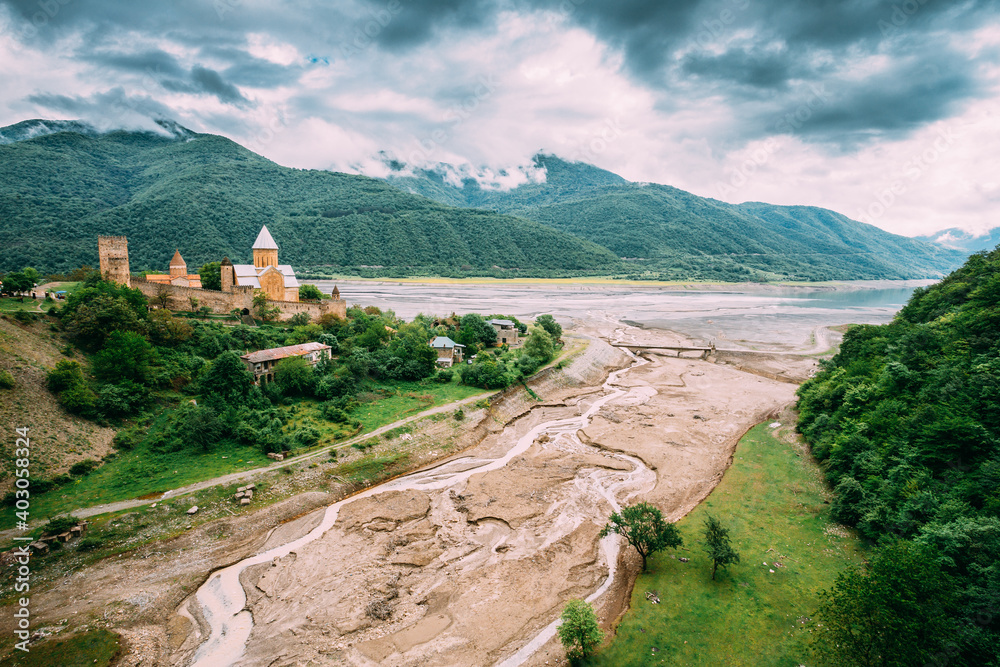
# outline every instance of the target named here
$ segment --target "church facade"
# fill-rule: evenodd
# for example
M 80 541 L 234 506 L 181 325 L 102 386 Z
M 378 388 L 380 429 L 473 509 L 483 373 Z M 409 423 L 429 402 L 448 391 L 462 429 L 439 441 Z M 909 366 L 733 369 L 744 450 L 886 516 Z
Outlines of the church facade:
M 314 319 L 326 314 L 346 319 L 346 301 L 340 297 L 339 291 L 335 286 L 332 299 L 317 301 L 299 301 L 299 283 L 291 266 L 278 264 L 278 247 L 265 225 L 253 245 L 253 265 L 235 265 L 226 257 L 221 262 L 221 291 L 203 289 L 199 275 L 187 273 L 187 268 L 178 250 L 171 261 L 168 274 L 131 275 L 129 271 L 126 237 L 98 236 L 101 273 L 105 279 L 138 289 L 154 304 L 163 304 L 170 310 L 191 310 L 192 299 L 196 299 L 199 308 L 206 307 L 216 314 L 229 314 L 238 309 L 243 314 L 252 314 L 254 294 L 261 292 L 268 296 L 269 305 L 279 308 L 278 320 L 285 320 L 304 312 Z

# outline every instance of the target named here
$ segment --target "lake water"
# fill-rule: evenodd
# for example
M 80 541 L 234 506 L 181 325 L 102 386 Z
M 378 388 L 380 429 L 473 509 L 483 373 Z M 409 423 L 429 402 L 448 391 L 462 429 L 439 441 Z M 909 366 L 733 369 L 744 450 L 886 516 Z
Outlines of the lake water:
M 486 314 L 504 313 L 526 321 L 546 312 L 565 324 L 571 321 L 617 319 L 644 327 L 672 329 L 709 344 L 754 346 L 761 345 L 798 346 L 806 343 L 815 327 L 852 323 L 884 323 L 890 321 L 918 286 L 927 286 L 935 281 L 880 281 L 849 283 L 836 287 L 735 286 L 731 289 L 707 291 L 670 287 L 579 284 L 540 285 L 395 283 L 370 281 L 317 281 L 319 288 L 328 294 L 336 283 L 348 304 L 372 305 L 391 310 L 407 320 L 420 313 L 437 316 L 475 312 Z

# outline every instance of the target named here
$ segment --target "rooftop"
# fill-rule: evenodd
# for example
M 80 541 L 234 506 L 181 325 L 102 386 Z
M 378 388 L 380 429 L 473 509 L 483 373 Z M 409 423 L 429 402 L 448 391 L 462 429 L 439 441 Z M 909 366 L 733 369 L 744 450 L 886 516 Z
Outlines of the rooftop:
M 464 348 L 465 346 L 457 343 L 448 337 L 440 336 L 433 339 L 430 344 L 433 348 Z
M 277 360 L 294 356 L 301 356 L 313 352 L 333 349 L 328 345 L 316 342 L 307 343 L 263 350 L 242 355 L 241 358 L 250 363 L 260 363 L 266 361 Z
M 493 319 L 488 322 L 492 325 L 507 327 L 514 327 L 515 325 L 513 321 L 505 319 Z
M 252 247 L 254 249 L 278 249 L 277 243 L 276 244 L 266 226 L 263 226 L 257 238 Z

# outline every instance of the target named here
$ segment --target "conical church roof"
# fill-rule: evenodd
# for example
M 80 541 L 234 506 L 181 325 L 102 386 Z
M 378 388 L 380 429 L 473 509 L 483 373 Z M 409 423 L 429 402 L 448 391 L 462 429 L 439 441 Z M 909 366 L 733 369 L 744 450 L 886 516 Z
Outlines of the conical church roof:
M 265 225 L 262 228 L 257 238 L 252 247 L 254 249 L 279 249 L 276 243 Z
M 186 264 L 179 252 L 178 248 L 170 261 L 170 266 L 186 266 Z

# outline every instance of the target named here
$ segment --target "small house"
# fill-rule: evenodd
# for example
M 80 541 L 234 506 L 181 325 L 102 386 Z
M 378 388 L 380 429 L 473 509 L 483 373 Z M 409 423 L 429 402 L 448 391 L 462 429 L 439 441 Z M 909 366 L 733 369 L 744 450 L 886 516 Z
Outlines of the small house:
M 461 363 L 463 358 L 465 346 L 457 343 L 448 337 L 444 336 L 440 336 L 435 338 L 429 343 L 431 347 L 435 349 L 437 353 L 437 364 L 444 367 L 449 367 L 456 363 Z
M 505 319 L 492 319 L 489 323 L 497 330 L 497 340 L 498 344 L 506 344 L 511 347 L 519 345 L 518 328 L 513 321 Z
M 307 343 L 263 350 L 242 355 L 241 358 L 253 376 L 256 384 L 260 384 L 262 379 L 265 383 L 274 381 L 274 372 L 276 364 L 283 359 L 295 356 L 303 357 L 311 366 L 315 366 L 322 358 L 331 359 L 331 346 L 316 342 Z

